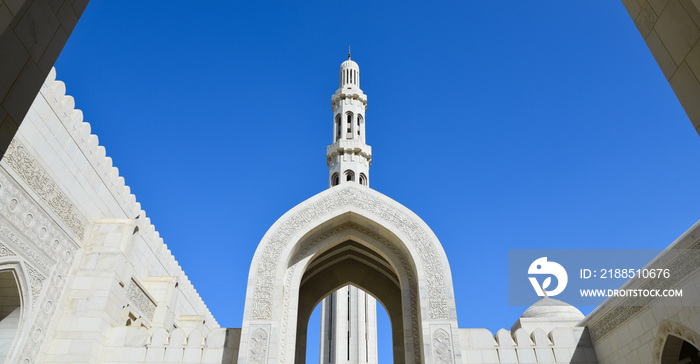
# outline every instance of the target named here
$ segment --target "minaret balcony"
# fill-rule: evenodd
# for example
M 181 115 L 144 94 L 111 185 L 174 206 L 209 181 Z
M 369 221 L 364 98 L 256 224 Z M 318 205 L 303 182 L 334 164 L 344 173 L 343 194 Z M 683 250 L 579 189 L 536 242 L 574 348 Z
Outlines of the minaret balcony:
M 352 88 L 348 89 L 339 89 L 332 97 L 332 105 L 334 105 L 340 100 L 348 99 L 352 99 L 357 100 L 361 102 L 365 105 L 367 104 L 367 96 L 358 88 Z
M 371 163 L 371 158 L 372 152 L 371 147 L 367 145 L 358 139 L 342 139 L 327 147 L 327 160 L 329 163 L 331 159 L 338 155 L 347 154 L 353 154 L 358 155 L 364 157 L 367 161 Z

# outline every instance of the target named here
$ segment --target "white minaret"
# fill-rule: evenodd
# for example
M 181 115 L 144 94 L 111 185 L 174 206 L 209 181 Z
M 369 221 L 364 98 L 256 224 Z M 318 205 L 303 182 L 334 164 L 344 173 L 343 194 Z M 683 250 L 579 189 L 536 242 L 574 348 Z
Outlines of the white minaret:
M 348 60 L 342 63 L 340 69 L 340 87 L 332 97 L 332 107 L 334 119 L 333 136 L 333 144 L 327 147 L 327 164 L 329 168 L 329 186 L 333 187 L 342 183 L 355 182 L 369 187 L 369 168 L 371 164 L 371 147 L 365 144 L 365 114 L 367 102 L 367 97 L 360 88 L 359 75 L 359 67 L 356 62 L 351 60 L 348 53 Z
M 321 336 L 319 359 L 319 364 L 359 364 L 364 363 L 377 364 L 378 360 L 377 344 L 376 301 L 374 297 L 354 286 L 348 285 L 329 295 L 322 301 L 321 322 Z
M 356 364 L 365 363 L 374 364 L 378 363 L 376 311 L 377 304 L 375 298 L 354 286 L 348 285 L 331 294 L 322 301 L 321 322 L 321 338 L 319 358 L 320 364 L 336 364 L 341 363 Z M 348 60 L 342 63 L 340 70 L 340 87 L 332 97 L 332 107 L 334 119 L 333 136 L 334 143 L 327 147 L 327 162 L 329 169 L 329 184 L 331 188 L 342 183 L 358 183 L 369 186 L 369 168 L 371 164 L 371 148 L 365 144 L 365 115 L 367 98 L 359 87 L 359 67 L 348 55 Z

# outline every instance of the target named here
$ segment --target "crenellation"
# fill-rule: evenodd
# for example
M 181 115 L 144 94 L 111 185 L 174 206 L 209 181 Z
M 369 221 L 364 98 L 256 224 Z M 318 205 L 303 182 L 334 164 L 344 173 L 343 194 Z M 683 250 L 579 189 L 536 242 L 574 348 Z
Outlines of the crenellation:
M 492 363 L 496 364 L 527 363 L 549 363 L 553 364 L 568 363 L 597 364 L 593 346 L 583 327 L 561 327 L 553 330 L 548 334 L 544 329 L 535 329 L 529 336 L 527 331 L 521 328 L 513 332 L 501 329 L 493 336 L 487 329 L 460 329 L 462 356 L 465 363 Z M 554 337 L 558 344 L 553 344 L 549 337 Z
M 87 122 L 83 122 L 78 125 L 76 125 L 76 128 L 66 128 L 70 131 L 72 130 L 77 132 L 79 134 L 75 135 L 77 139 L 84 143 L 88 143 L 88 140 L 91 135 L 91 125 Z M 80 146 L 77 143 L 76 146 Z
M 225 343 L 226 329 L 214 329 L 204 336 L 199 329 L 194 329 L 188 334 L 183 330 L 178 328 L 167 330 L 160 328 L 148 331 L 144 329 L 127 327 L 116 327 L 111 329 L 108 346 L 103 357 L 103 363 L 132 363 L 136 360 L 141 363 L 220 364 Z
M 131 191 L 129 186 L 127 185 L 126 184 L 122 190 L 121 189 L 121 193 L 118 197 L 122 199 L 122 201 L 127 201 L 128 197 L 131 195 Z M 130 207 L 126 210 L 129 211 L 134 211 L 133 206 L 128 206 Z
M 89 144 L 95 147 L 92 151 L 92 159 L 93 165 L 100 175 L 105 178 L 108 178 L 108 171 L 103 168 L 101 168 L 105 158 L 106 158 L 106 148 L 99 144 L 99 138 L 95 134 L 91 134 L 89 138 Z M 109 185 L 112 181 L 105 181 L 105 185 Z
M 83 113 L 81 109 L 74 109 L 70 115 L 70 117 L 68 117 L 66 122 L 66 126 L 69 127 L 68 130 L 75 129 L 75 125 L 79 125 L 83 123 Z
M 70 116 L 75 108 L 75 101 L 73 97 L 69 95 L 65 95 L 62 99 L 58 111 L 60 116 L 67 120 L 70 119 Z
M 66 86 L 64 82 L 59 80 L 54 80 L 56 81 L 52 81 L 52 86 L 50 89 L 50 93 L 46 96 L 48 96 L 52 99 L 50 103 L 55 111 L 57 105 L 59 105 L 62 99 L 66 93 Z M 55 77 L 55 72 L 54 75 Z
M 496 334 L 494 337 L 498 346 L 502 348 L 508 348 L 516 346 L 512 338 L 510 332 L 504 329 L 500 329 Z
M 531 339 L 527 332 L 523 329 L 521 328 L 512 333 L 513 340 L 514 338 L 515 345 L 522 347 L 534 346 L 534 344 Z

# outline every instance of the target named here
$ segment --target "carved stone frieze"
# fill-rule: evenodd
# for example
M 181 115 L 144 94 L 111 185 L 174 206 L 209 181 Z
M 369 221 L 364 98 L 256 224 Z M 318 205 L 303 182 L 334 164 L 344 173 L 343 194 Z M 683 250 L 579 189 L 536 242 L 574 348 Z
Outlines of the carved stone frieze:
M 66 226 L 82 241 L 85 229 L 88 223 L 86 218 L 82 215 L 70 200 L 39 164 L 16 139 L 12 139 L 4 158 L 7 162 L 25 181 L 33 191 L 37 193 L 44 202 L 46 202 Z
M 629 297 L 620 301 L 606 313 L 602 317 L 598 318 L 588 326 L 592 340 L 595 343 L 599 341 L 604 337 L 623 326 L 623 324 L 641 312 L 649 308 L 658 297 Z M 666 264 L 666 268 L 669 268 L 671 273 L 669 279 L 648 279 L 638 288 L 652 290 L 657 289 L 661 290 L 673 288 L 677 284 L 700 268 L 700 240 L 692 244 L 689 249 L 694 251 L 689 254 L 679 254 Z
M 152 321 L 153 317 L 156 307 L 156 303 L 152 301 L 150 297 L 146 294 L 143 288 L 139 285 L 132 279 L 129 284 L 127 291 L 127 297 L 148 319 Z
M 267 320 L 271 318 L 274 281 L 281 252 L 290 241 L 305 225 L 318 219 L 342 206 L 355 206 L 361 211 L 371 211 L 392 224 L 409 238 L 406 244 L 414 246 L 426 274 L 428 295 L 429 319 L 436 320 L 448 319 L 447 289 L 441 260 L 427 232 L 422 228 L 421 224 L 403 211 L 392 206 L 372 195 L 356 188 L 345 188 L 334 192 L 309 204 L 284 220 L 280 226 L 273 231 L 264 248 L 263 252 L 256 268 L 256 279 L 253 295 L 253 303 L 252 314 L 253 319 Z

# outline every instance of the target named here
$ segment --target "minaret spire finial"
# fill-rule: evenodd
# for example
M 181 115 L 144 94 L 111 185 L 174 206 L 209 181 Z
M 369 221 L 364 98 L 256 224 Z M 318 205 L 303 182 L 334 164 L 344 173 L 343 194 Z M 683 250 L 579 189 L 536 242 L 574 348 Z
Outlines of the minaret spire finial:
M 349 44 L 348 57 L 348 59 L 351 59 L 351 55 L 350 46 Z

